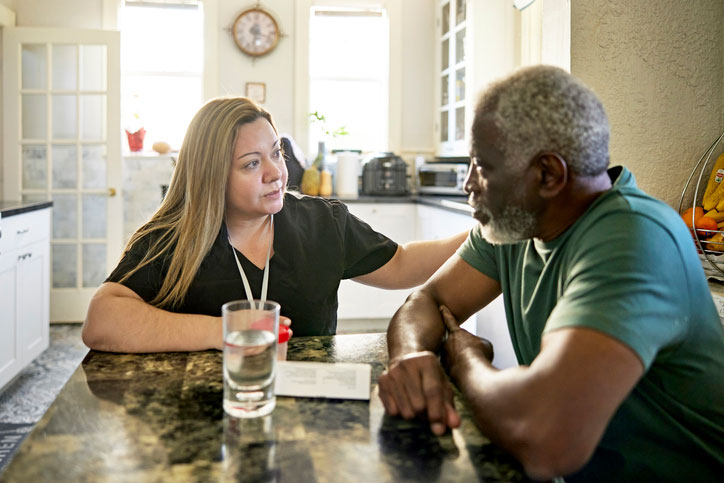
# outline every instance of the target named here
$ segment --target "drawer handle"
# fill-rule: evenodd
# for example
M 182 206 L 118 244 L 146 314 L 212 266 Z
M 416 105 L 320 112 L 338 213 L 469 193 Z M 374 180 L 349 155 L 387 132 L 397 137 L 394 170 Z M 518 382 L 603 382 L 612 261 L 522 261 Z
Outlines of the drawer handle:
M 32 256 L 32 252 L 30 252 L 20 255 L 18 255 L 18 260 L 24 260 L 27 258 L 31 258 Z
M 29 232 L 30 230 L 30 228 L 26 228 L 22 230 L 19 230 L 15 233 L 18 235 L 23 235 Z

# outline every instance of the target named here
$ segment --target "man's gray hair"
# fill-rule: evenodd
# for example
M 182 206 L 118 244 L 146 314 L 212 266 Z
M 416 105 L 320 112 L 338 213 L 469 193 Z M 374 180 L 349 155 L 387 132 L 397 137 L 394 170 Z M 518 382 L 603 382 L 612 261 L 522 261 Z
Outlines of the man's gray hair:
M 539 65 L 521 69 L 509 76 L 491 85 L 481 96 L 477 105 L 472 130 L 474 150 L 483 114 L 491 116 L 499 132 L 496 146 L 512 164 L 507 169 L 521 169 L 534 155 L 547 151 L 559 154 L 567 163 L 571 172 L 584 176 L 593 176 L 602 173 L 609 164 L 609 123 L 603 106 L 595 94 L 579 80 L 558 67 Z

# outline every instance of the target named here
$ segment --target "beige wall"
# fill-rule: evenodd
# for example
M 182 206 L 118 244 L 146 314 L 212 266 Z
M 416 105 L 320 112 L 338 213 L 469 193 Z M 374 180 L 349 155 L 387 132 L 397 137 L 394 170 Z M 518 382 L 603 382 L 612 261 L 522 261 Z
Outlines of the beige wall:
M 15 0 L 15 9 L 17 26 L 50 27 L 66 27 L 90 29 L 102 29 L 102 22 L 103 0 Z
M 625 165 L 633 171 L 641 188 L 675 207 L 687 177 L 701 155 L 723 129 L 723 35 L 724 3 L 720 0 L 571 0 L 571 72 L 582 79 L 597 92 L 606 107 L 612 128 L 611 145 L 611 163 Z

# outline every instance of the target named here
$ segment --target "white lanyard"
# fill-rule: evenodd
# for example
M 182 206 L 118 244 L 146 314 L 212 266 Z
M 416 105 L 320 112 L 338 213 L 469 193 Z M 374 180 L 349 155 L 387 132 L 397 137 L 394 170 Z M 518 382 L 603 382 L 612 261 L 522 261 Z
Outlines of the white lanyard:
M 261 309 L 267 298 L 268 282 L 269 266 L 270 254 L 273 243 L 273 215 L 272 213 L 270 224 L 271 235 L 270 239 L 264 268 L 262 288 L 261 291 L 260 303 L 258 309 Z M 238 269 L 242 279 L 246 295 L 253 310 L 257 308 L 254 303 L 254 298 L 248 280 L 237 256 L 236 251 L 231 243 L 230 235 L 227 230 L 230 245 L 232 249 Z

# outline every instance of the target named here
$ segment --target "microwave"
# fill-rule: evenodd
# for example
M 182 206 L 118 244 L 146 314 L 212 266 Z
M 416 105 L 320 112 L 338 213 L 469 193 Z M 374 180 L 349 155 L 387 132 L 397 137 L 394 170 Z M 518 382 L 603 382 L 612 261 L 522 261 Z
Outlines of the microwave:
M 421 165 L 418 169 L 418 192 L 424 194 L 466 195 L 464 188 L 464 184 L 468 169 L 468 163 L 429 162 Z

